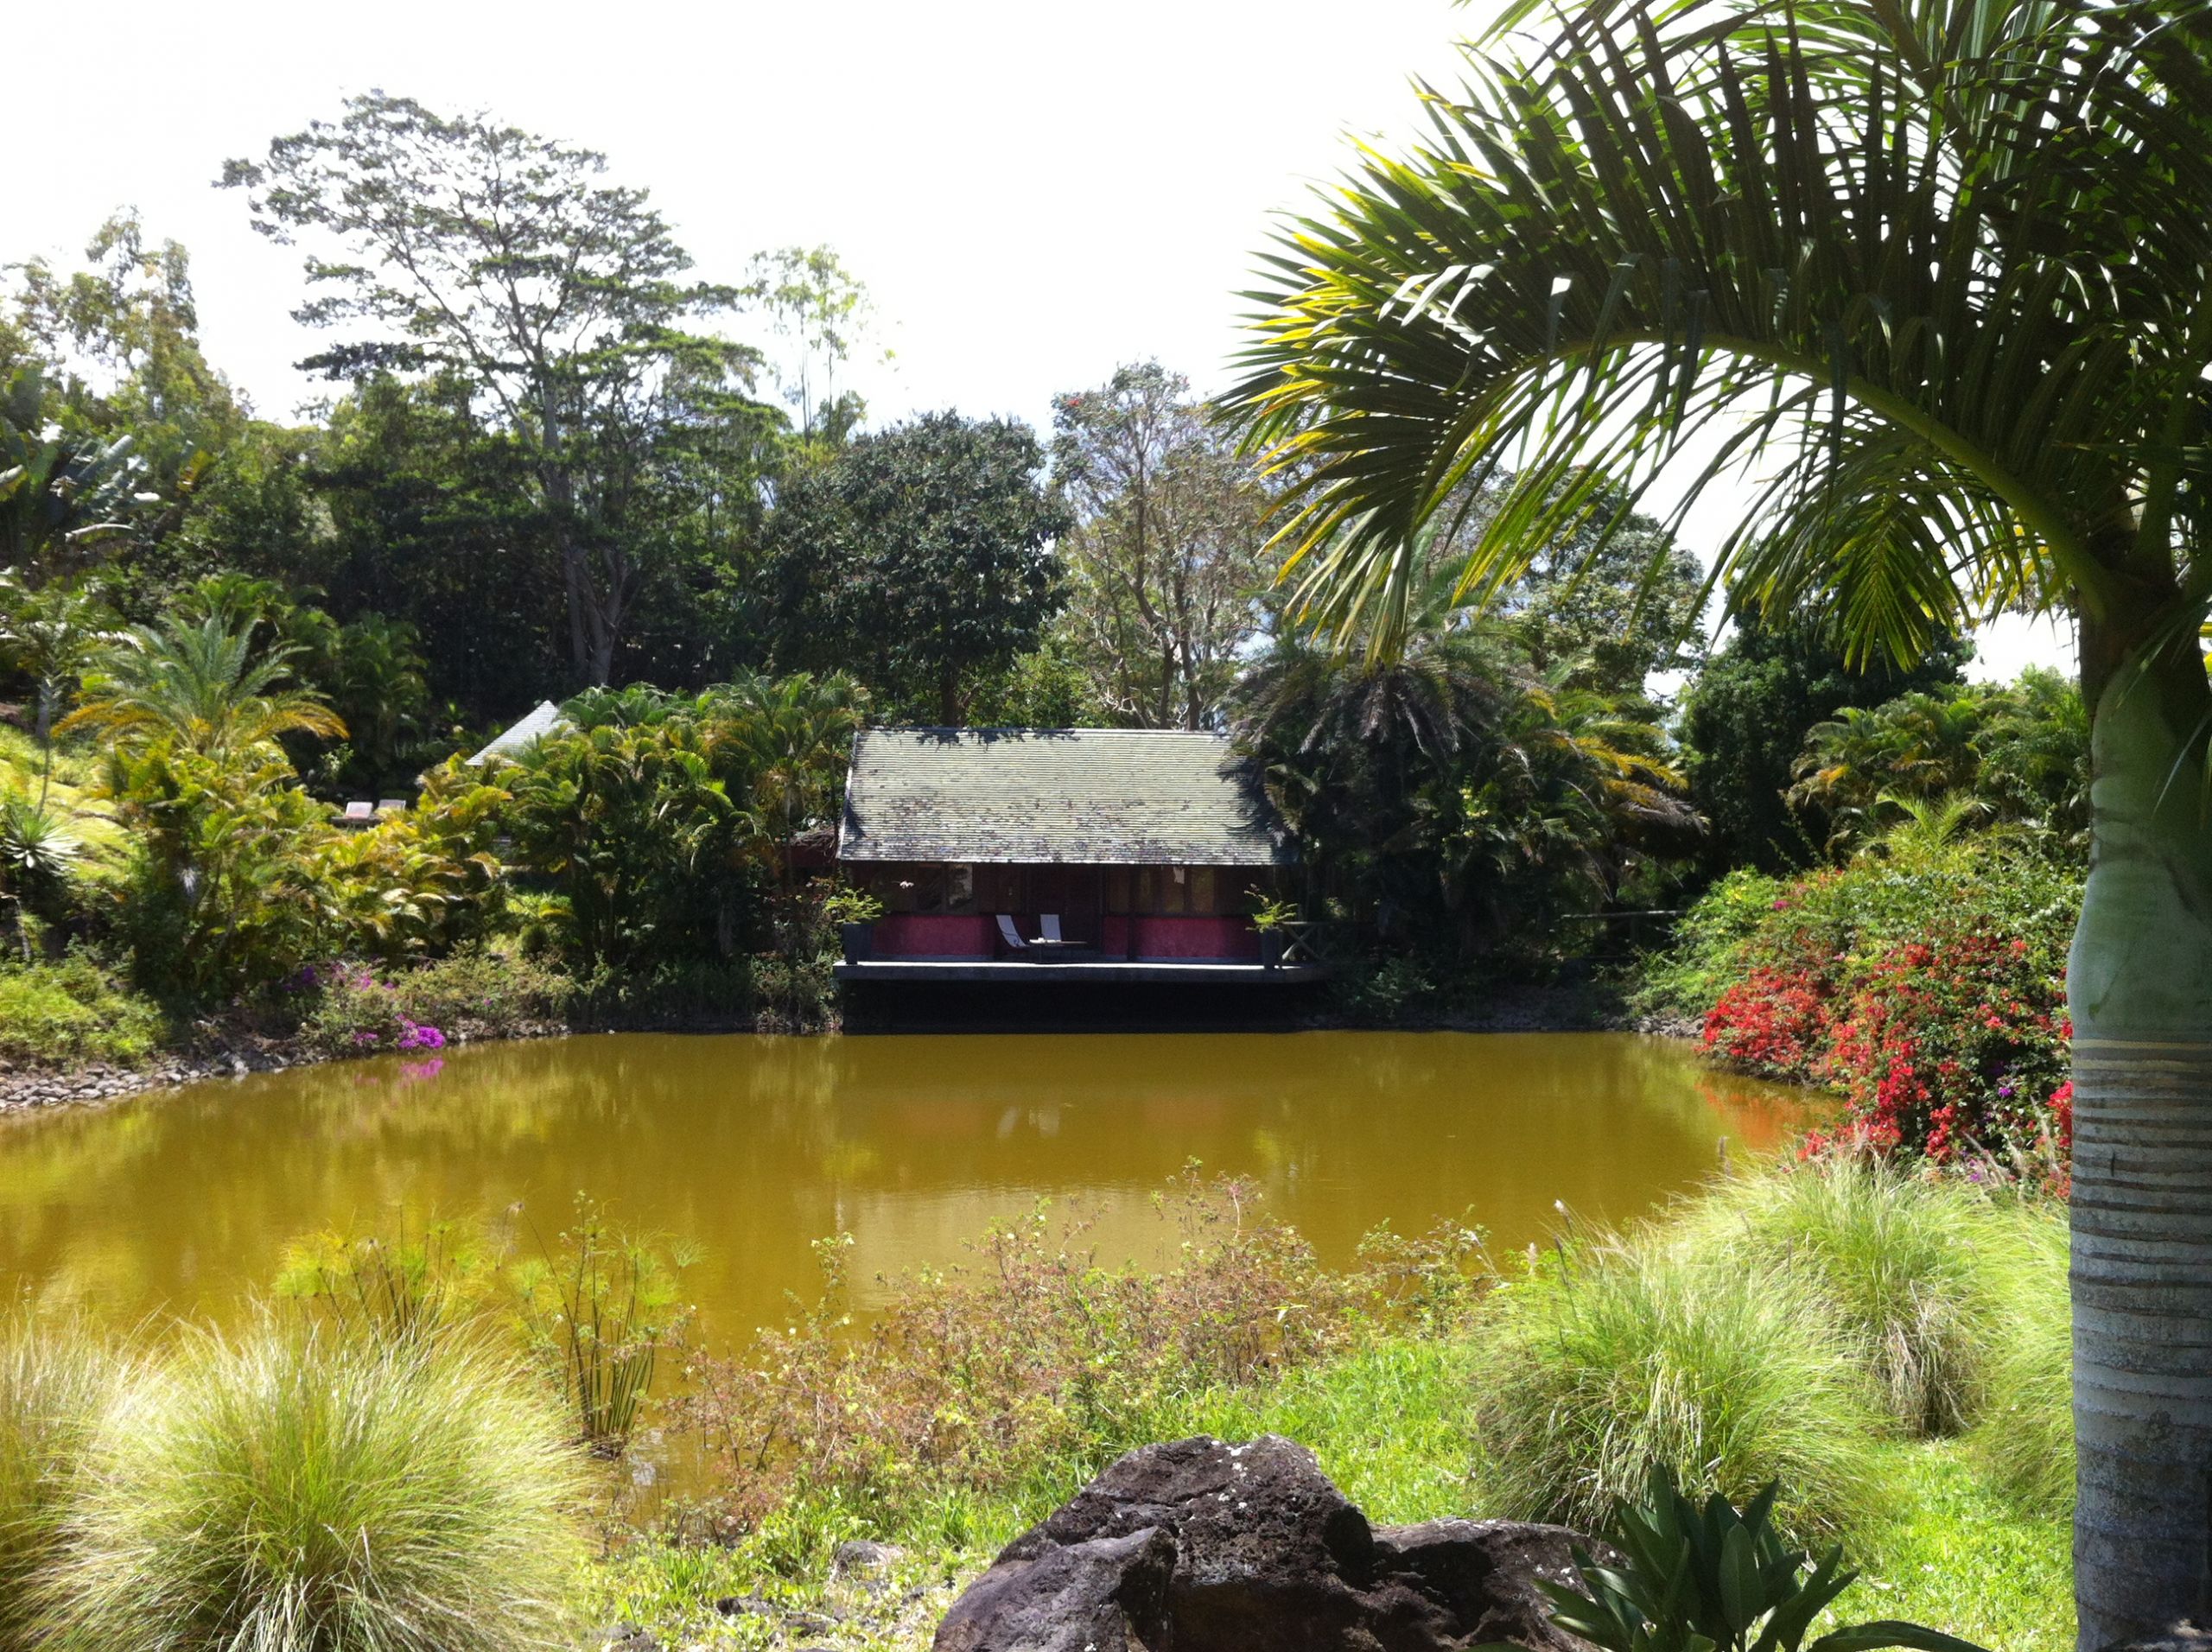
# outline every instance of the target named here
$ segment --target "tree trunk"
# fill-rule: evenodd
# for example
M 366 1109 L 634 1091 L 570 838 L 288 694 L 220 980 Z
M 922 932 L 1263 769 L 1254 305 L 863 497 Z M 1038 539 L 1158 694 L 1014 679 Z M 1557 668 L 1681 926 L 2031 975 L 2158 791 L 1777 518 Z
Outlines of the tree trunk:
M 2080 1648 L 2088 1652 L 2212 1609 L 2212 831 L 2205 819 L 2200 756 L 2206 677 L 2194 654 L 2145 677 L 2098 669 L 2103 639 L 2084 634 L 2085 686 L 2095 687 L 2093 865 L 2069 963 L 2068 991 L 2074 1026 L 2074 1181 L 2071 1204 L 2075 1413 L 2079 1464 L 2075 1552 Z

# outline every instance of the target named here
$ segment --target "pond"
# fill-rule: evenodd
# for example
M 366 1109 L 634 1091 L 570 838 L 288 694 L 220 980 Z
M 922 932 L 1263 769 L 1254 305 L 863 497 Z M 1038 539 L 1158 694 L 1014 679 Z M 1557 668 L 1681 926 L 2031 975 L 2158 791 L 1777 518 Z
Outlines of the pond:
M 74 1300 L 118 1320 L 162 1311 L 226 1317 L 275 1276 L 288 1242 L 320 1228 L 385 1234 L 424 1216 L 491 1217 L 519 1202 L 528 1223 L 551 1236 L 580 1191 L 606 1203 L 617 1223 L 692 1241 L 704 1254 L 685 1280 L 709 1334 L 729 1338 L 785 1317 L 788 1292 L 813 1294 L 811 1240 L 845 1231 L 863 1306 L 880 1274 L 961 1260 L 964 1241 L 1043 1198 L 1085 1211 L 1102 1260 L 1155 1258 L 1171 1236 L 1152 1199 L 1187 1160 L 1246 1178 L 1333 1263 L 1349 1259 L 1361 1234 L 1385 1220 L 1404 1233 L 1462 1217 L 1488 1230 L 1493 1248 L 1520 1247 L 1550 1232 L 1560 1201 L 1582 1217 L 1629 1218 L 1711 1172 L 1720 1153 L 1777 1147 L 1805 1118 L 1800 1093 L 1710 1071 L 1683 1045 L 1623 1034 L 1310 1033 L 899 1036 L 802 1039 L 610 1035 L 447 1050 L 441 1059 L 378 1058 L 208 1083 L 97 1109 L 67 1109 L 0 1120 L 0 1284 L 45 1301 Z

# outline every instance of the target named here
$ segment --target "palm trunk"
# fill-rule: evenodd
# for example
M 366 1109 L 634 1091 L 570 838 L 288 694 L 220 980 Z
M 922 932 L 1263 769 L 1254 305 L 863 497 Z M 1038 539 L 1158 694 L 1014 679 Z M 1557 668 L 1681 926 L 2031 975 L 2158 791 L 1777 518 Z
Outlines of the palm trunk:
M 2098 697 L 2094 739 L 2094 855 L 2067 982 L 2075 1035 L 2072 1283 L 2078 1496 L 2075 1547 L 2080 1647 L 2086 1652 L 2206 1613 L 2212 1605 L 2212 829 L 2206 824 L 2196 747 L 2205 679 L 2192 651 L 2179 670 L 2136 679 L 2120 672 Z

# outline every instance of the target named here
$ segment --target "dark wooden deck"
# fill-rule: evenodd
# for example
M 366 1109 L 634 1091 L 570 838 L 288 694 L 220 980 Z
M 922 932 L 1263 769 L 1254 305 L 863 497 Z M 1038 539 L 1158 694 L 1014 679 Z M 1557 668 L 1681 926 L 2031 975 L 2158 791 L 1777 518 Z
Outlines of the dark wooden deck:
M 1305 963 L 1267 966 L 1255 962 L 1085 960 L 1069 959 L 1050 962 L 968 959 L 876 959 L 837 963 L 834 971 L 840 981 L 892 983 L 1007 982 L 1071 984 L 1137 983 L 1290 985 L 1310 984 L 1325 980 L 1331 973 L 1327 965 Z

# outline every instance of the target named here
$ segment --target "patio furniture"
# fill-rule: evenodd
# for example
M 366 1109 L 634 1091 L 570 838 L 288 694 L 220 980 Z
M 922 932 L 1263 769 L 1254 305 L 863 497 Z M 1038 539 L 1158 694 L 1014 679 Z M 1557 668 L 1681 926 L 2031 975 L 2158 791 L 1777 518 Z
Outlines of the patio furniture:
M 374 804 L 369 800 L 353 800 L 346 804 L 342 818 L 348 823 L 367 823 L 372 818 Z
M 1002 913 L 996 915 L 996 924 L 1001 938 L 1007 947 L 1016 951 L 1025 950 L 1028 944 L 1019 933 L 1010 915 Z
M 1057 944 L 1064 941 L 1058 914 L 1047 913 L 1040 915 L 1041 936 L 1046 942 Z

